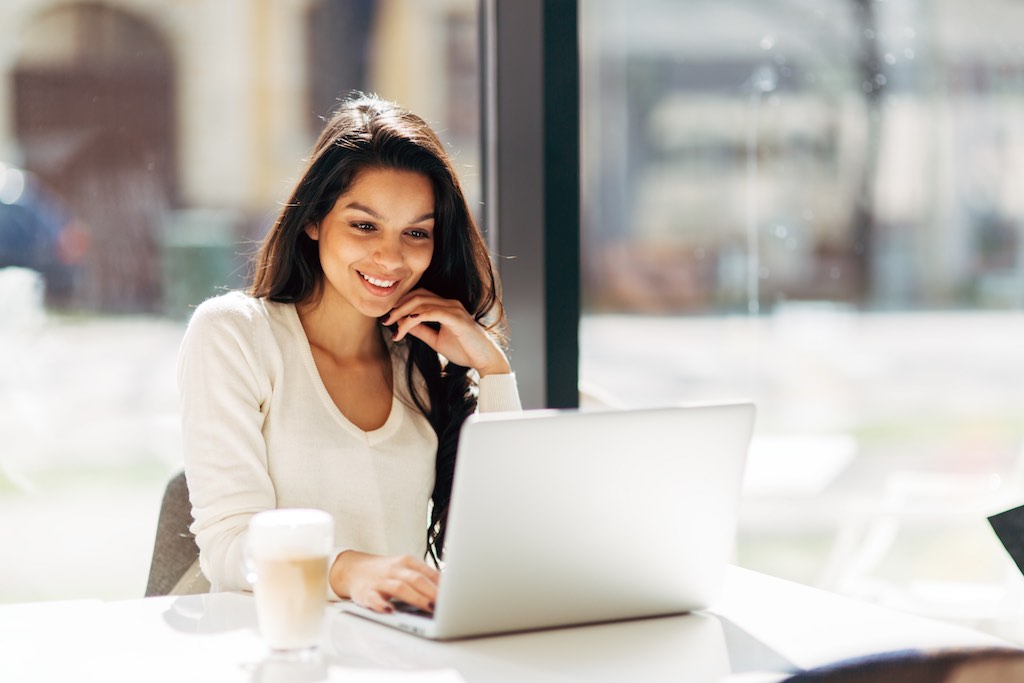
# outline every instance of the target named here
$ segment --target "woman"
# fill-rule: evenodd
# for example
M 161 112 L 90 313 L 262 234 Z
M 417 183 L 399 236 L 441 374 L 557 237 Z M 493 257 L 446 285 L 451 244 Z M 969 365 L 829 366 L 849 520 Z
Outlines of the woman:
M 333 593 L 379 611 L 390 611 L 395 600 L 431 611 L 436 596 L 458 429 L 471 411 L 519 410 L 518 392 L 508 361 L 492 334 L 504 322 L 497 279 L 451 163 L 438 139 L 422 119 L 392 103 L 370 96 L 359 96 L 344 103 L 324 127 L 303 176 L 256 255 L 254 282 L 247 293 L 234 292 L 205 301 L 194 312 L 180 350 L 178 377 L 182 406 L 186 471 L 202 570 L 215 590 L 245 589 L 244 534 L 252 514 L 276 507 L 314 507 L 330 511 L 336 520 L 336 547 L 328 578 Z

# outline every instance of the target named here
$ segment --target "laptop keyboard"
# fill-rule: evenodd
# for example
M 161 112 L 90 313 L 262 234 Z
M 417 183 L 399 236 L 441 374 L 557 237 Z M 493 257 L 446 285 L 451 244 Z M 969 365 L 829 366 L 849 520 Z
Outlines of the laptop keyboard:
M 430 612 L 421 609 L 408 603 L 401 601 L 393 600 L 391 604 L 397 612 L 416 615 L 425 618 L 432 619 L 434 615 Z

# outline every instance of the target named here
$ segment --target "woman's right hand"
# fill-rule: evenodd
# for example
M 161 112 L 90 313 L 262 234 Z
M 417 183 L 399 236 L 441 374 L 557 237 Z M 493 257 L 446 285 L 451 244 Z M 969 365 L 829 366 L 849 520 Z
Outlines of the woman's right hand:
M 329 578 L 332 588 L 340 597 L 349 598 L 357 604 L 379 612 L 390 612 L 394 610 L 392 601 L 401 601 L 428 612 L 433 612 L 440 574 L 437 570 L 426 563 L 411 556 L 379 556 L 350 550 L 339 554 L 330 570 Z

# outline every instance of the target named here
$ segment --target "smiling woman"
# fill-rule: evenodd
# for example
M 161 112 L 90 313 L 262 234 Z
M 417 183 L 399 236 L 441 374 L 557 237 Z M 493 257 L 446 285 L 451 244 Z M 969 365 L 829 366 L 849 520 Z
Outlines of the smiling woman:
M 330 564 L 331 594 L 388 612 L 393 599 L 431 610 L 440 574 L 425 561 L 430 554 L 437 564 L 442 555 L 458 431 L 469 412 L 519 409 L 516 381 L 496 335 L 503 320 L 496 275 L 453 168 L 436 136 L 422 119 L 390 102 L 363 96 L 344 102 L 322 131 L 306 171 L 256 256 L 254 283 L 246 294 L 235 292 L 208 300 L 195 311 L 182 344 L 179 369 L 186 470 L 202 571 L 216 590 L 244 588 L 243 537 L 253 513 L 277 507 L 311 507 L 327 510 L 335 517 L 335 548 Z

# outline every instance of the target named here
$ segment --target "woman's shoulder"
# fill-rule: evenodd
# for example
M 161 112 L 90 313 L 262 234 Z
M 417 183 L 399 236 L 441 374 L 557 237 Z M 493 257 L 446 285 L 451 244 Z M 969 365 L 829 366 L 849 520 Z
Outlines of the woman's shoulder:
M 241 291 L 233 291 L 207 299 L 197 306 L 188 324 L 188 334 L 201 337 L 244 337 L 251 344 L 262 346 L 272 343 L 279 344 L 294 337 L 298 319 L 294 311 L 294 304 L 275 302 L 265 298 L 253 297 Z
M 192 318 L 226 317 L 230 318 L 234 317 L 247 318 L 258 315 L 263 300 L 250 296 L 239 290 L 234 290 L 206 299 L 195 308 Z
M 271 315 L 270 307 L 276 305 L 263 299 L 250 296 L 241 291 L 232 291 L 205 300 L 195 308 L 188 325 L 190 329 L 205 329 L 209 330 L 220 329 L 252 330 L 268 320 Z
M 269 321 L 273 319 L 285 317 L 292 304 L 274 302 L 264 298 L 254 297 L 238 290 L 234 290 L 205 300 L 197 306 L 190 319 L 190 323 L 197 321 L 224 321 L 240 323 L 250 323 L 258 321 Z

